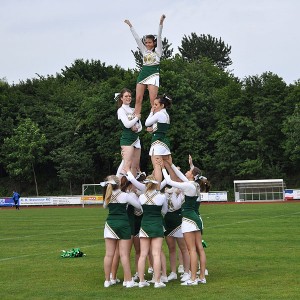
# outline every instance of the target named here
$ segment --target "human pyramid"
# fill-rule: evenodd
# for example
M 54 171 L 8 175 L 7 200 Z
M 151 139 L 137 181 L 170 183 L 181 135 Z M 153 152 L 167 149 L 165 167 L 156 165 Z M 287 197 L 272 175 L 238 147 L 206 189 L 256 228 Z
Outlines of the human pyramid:
M 168 281 L 177 280 L 177 266 L 176 243 L 180 249 L 178 273 L 182 273 L 181 278 L 181 285 L 188 286 L 206 283 L 206 257 L 204 249 L 205 243 L 202 239 L 203 222 L 199 213 L 200 197 L 200 192 L 208 192 L 210 185 L 206 177 L 201 175 L 201 170 L 193 165 L 192 157 L 189 156 L 190 169 L 184 174 L 173 164 L 167 132 L 170 126 L 170 118 L 167 110 L 171 105 L 172 99 L 166 95 L 158 95 L 159 81 L 159 68 L 162 51 L 162 41 L 161 36 L 165 15 L 161 15 L 159 24 L 158 35 L 146 35 L 141 40 L 129 20 L 125 20 L 131 31 L 143 56 L 143 66 L 137 80 L 135 108 L 129 107 L 132 99 L 130 90 L 125 88 L 114 97 L 118 103 L 118 116 L 123 130 L 120 141 L 122 160 L 116 175 L 110 175 L 101 184 L 104 188 L 104 206 L 109 212 L 105 223 L 104 234 L 106 250 L 104 261 L 105 280 L 104 287 L 109 287 L 121 281 L 116 278 L 118 266 L 120 259 L 123 269 L 124 279 L 123 284 L 126 288 L 137 287 L 146 287 L 153 283 L 155 288 L 165 287 Z M 149 93 L 151 110 L 145 122 L 148 132 L 152 135 L 151 146 L 149 151 L 154 171 L 148 176 L 140 170 L 141 145 L 139 135 L 142 129 L 141 116 L 141 110 L 144 93 L 147 87 Z M 166 257 L 162 249 L 164 237 L 166 241 L 169 251 L 171 273 L 167 277 Z M 132 244 L 135 250 L 135 265 L 136 273 L 132 276 L 130 260 Z M 147 271 L 153 270 L 152 281 L 145 280 L 146 262 L 148 258 L 150 267 Z

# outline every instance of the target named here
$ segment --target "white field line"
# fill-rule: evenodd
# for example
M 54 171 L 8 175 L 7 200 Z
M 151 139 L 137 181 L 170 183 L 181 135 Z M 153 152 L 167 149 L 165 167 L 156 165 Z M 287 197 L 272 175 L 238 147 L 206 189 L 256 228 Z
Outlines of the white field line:
M 252 222 L 254 222 L 268 218 L 268 219 L 272 219 L 294 215 L 300 214 L 300 212 L 294 212 L 296 213 L 288 214 L 284 214 L 271 217 L 261 218 L 250 219 L 226 224 L 223 223 L 219 225 L 205 227 L 210 229 L 215 228 L 227 226 L 231 226 L 237 224 Z M 36 254 L 16 256 L 0 259 L 0 262 L 9 260 L 14 259 L 29 257 L 41 256 L 40 252 Z M 57 234 L 52 232 L 53 233 L 46 233 L 35 235 L 26 236 L 20 237 L 16 237 L 0 239 L 0 241 L 15 239 L 18 239 L 38 236 L 50 234 Z M 82 230 L 99 229 L 101 228 L 86 228 L 82 229 L 78 229 L 63 231 L 61 232 L 72 232 Z M 93 247 L 100 244 L 93 244 L 95 245 L 84 246 L 80 248 L 83 248 Z M 44 255 L 49 255 L 49 253 L 45 253 Z
M 10 260 L 23 258 L 30 257 L 44 256 L 48 256 L 49 255 L 49 251 L 48 253 L 41 254 L 41 253 L 26 255 L 14 256 L 0 259 L 0 263 L 6 261 Z M 86 246 L 79 247 L 81 248 L 84 249 L 92 247 L 99 246 L 99 243 L 95 244 Z M 75 246 L 74 248 L 76 248 Z
M 295 212 L 290 214 L 285 214 L 269 217 L 271 216 L 266 217 L 250 219 L 239 221 L 231 223 L 225 224 L 223 223 L 219 225 L 211 226 L 206 226 L 206 230 L 208 227 L 209 229 L 214 228 L 222 227 L 227 226 L 233 226 L 231 225 L 246 223 L 251 222 L 255 222 L 260 220 L 269 219 L 275 219 L 277 218 L 289 216 L 296 215 L 300 214 L 300 210 L 299 212 Z
M 12 240 L 18 239 L 29 238 L 39 236 L 51 235 L 55 234 L 56 236 L 57 232 L 52 232 L 44 233 L 44 232 L 40 234 L 31 235 L 19 236 L 3 238 L 0 238 L 0 243 L 1 241 Z M 83 228 L 79 229 L 67 230 L 60 231 L 60 233 L 66 233 L 79 231 L 92 230 L 96 230 L 94 229 L 100 230 L 98 229 L 103 229 L 104 226 L 100 228 L 99 227 L 93 228 Z

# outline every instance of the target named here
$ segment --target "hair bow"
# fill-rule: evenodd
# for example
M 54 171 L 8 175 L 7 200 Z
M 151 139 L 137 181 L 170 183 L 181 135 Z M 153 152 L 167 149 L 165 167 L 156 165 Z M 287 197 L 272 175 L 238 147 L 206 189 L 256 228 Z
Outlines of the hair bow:
M 117 184 L 114 180 L 110 180 L 108 181 L 100 182 L 100 186 L 104 187 L 108 185 L 108 184 L 117 185 Z

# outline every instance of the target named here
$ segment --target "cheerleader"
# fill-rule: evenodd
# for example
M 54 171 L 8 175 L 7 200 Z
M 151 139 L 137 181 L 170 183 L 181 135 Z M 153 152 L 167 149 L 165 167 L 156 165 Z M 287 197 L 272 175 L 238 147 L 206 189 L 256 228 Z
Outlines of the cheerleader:
M 196 202 L 200 194 L 199 180 L 201 180 L 201 171 L 195 167 L 191 170 L 187 171 L 185 175 L 187 181 L 181 182 L 176 182 L 172 180 L 161 162 L 162 170 L 164 177 L 168 184 L 183 191 L 185 198 L 182 208 L 182 223 L 181 227 L 190 257 L 190 261 L 191 278 L 188 280 L 182 283 L 182 285 L 196 285 L 199 283 L 206 283 L 205 275 L 206 257 L 202 242 L 202 235 L 203 225 L 201 217 L 195 212 Z M 199 279 L 196 278 L 196 274 L 198 265 L 198 260 L 197 253 L 200 253 L 200 272 Z M 172 164 L 172 168 L 179 177 L 184 175 Z
M 122 134 L 120 139 L 121 153 L 123 159 L 119 168 L 118 173 L 122 173 L 126 174 L 127 171 L 131 170 L 134 175 L 136 175 L 139 168 L 141 152 L 141 145 L 138 133 L 142 130 L 142 126 L 140 121 L 141 115 L 134 113 L 134 109 L 129 106 L 132 100 L 131 91 L 125 88 L 115 97 L 118 103 L 118 108 L 117 115 L 122 127 Z
M 140 115 L 144 93 L 146 88 L 148 88 L 151 106 L 153 106 L 154 100 L 158 93 L 159 84 L 160 66 L 160 62 L 162 54 L 162 41 L 161 37 L 163 25 L 166 16 L 162 15 L 160 19 L 159 27 L 157 36 L 153 35 L 145 35 L 142 40 L 136 32 L 129 20 L 123 21 L 129 26 L 134 38 L 143 57 L 143 65 L 141 70 L 137 79 L 136 92 L 136 96 L 135 113 Z
M 154 177 L 151 175 L 146 178 L 144 182 L 146 186 L 146 191 L 138 197 L 143 209 L 143 216 L 139 235 L 140 239 L 140 245 L 141 251 L 138 263 L 138 271 L 140 280 L 139 287 L 149 286 L 150 285 L 144 278 L 146 260 L 151 247 L 151 253 L 153 258 L 154 280 L 154 288 L 161 288 L 167 286 L 160 280 L 161 272 L 161 252 L 164 235 L 163 220 L 162 215 L 165 215 L 167 211 L 167 204 L 165 195 L 156 190 L 156 186 L 157 182 Z
M 120 188 L 120 181 L 118 177 L 113 175 L 107 177 L 106 181 L 100 184 L 105 187 L 104 189 L 104 200 L 103 207 L 109 210 L 105 225 L 104 232 L 106 251 L 104 259 L 104 266 L 105 278 L 104 287 L 109 287 L 111 284 L 110 277 L 110 273 L 112 269 L 113 258 L 115 253 L 116 247 L 118 247 L 124 274 L 124 285 L 128 288 L 135 286 L 134 282 L 131 275 L 130 262 L 131 236 L 131 230 L 127 213 L 127 205 L 129 204 L 138 209 L 142 210 L 141 204 L 128 194 L 121 191 Z
M 158 181 L 157 190 L 161 190 L 160 184 L 162 180 L 161 166 L 157 162 L 161 159 L 166 160 L 171 154 L 170 147 L 170 143 L 167 134 L 168 130 L 170 126 L 170 119 L 169 115 L 167 111 L 171 106 L 172 99 L 165 95 L 159 95 L 154 101 L 154 103 L 149 115 L 146 120 L 144 125 L 148 127 L 147 130 L 152 133 L 151 147 L 149 151 L 154 171 L 153 172 L 155 179 Z
M 170 275 L 168 277 L 168 281 L 172 280 L 177 279 L 176 266 L 176 242 L 182 254 L 184 271 L 181 281 L 185 281 L 189 279 L 189 275 L 190 259 L 188 251 L 184 240 L 183 235 L 181 228 L 182 219 L 181 212 L 181 206 L 184 200 L 184 195 L 180 189 L 174 188 L 166 188 L 165 192 L 168 204 L 168 211 L 164 218 L 165 232 L 164 232 L 166 239 L 167 244 L 169 251 L 169 255 L 171 271 Z

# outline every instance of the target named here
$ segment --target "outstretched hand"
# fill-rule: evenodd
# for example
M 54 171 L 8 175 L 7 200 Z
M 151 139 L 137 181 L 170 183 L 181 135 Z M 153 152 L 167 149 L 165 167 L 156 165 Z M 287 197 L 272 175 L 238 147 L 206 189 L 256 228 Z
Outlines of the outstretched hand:
M 190 169 L 192 170 L 194 167 L 192 159 L 192 157 L 193 156 L 189 155 L 189 161 Z
M 160 25 L 162 25 L 166 17 L 164 14 L 163 14 L 160 19 Z
M 124 22 L 130 27 L 132 27 L 132 24 L 131 23 L 127 18 Z

